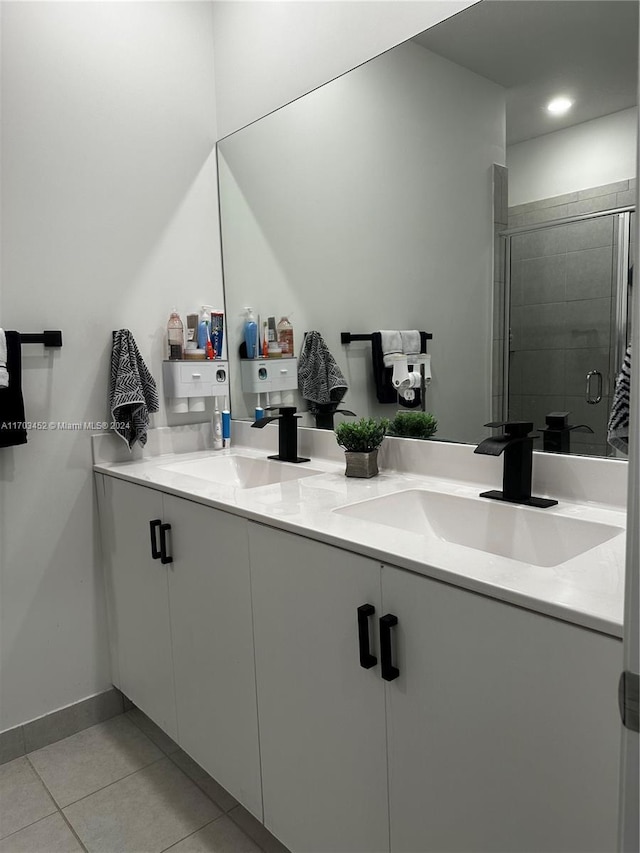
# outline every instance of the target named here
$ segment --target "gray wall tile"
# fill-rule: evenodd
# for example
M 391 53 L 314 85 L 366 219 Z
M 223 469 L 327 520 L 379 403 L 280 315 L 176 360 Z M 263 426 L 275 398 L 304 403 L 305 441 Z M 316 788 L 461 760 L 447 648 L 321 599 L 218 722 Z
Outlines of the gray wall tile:
M 24 755 L 26 751 L 25 746 L 23 729 L 22 725 L 17 727 L 0 733 L 0 765 L 4 764 L 17 758 Z
M 566 331 L 566 348 L 596 348 L 609 347 L 610 341 L 611 307 L 613 301 L 609 298 L 601 299 L 576 300 L 570 303 L 566 303 L 567 310 L 565 315 Z
M 565 392 L 565 350 L 556 350 L 523 351 L 519 353 L 521 363 L 520 382 L 517 393 L 530 396 L 541 395 L 555 395 L 562 396 Z
M 575 202 L 568 205 L 568 215 L 573 216 L 598 212 L 615 208 L 617 205 L 617 193 L 611 193 L 613 194 L 600 196 Z
M 579 197 L 577 192 L 563 194 L 510 207 L 510 212 L 517 214 L 524 214 L 533 211 L 547 208 L 577 201 Z
M 540 257 L 567 252 L 567 240 L 568 234 L 567 229 L 574 226 L 557 226 L 544 230 L 535 231 L 519 235 L 515 235 L 512 239 L 512 256 L 514 260 L 519 260 Z
M 569 216 L 569 205 L 566 204 L 532 211 L 522 214 L 522 225 L 532 225 L 549 222 Z
M 590 248 L 612 245 L 613 241 L 613 222 L 610 216 L 575 223 L 565 226 L 567 230 L 566 250 L 570 252 Z
M 565 301 L 566 263 L 567 254 L 558 254 L 544 257 L 523 260 L 521 264 L 522 290 L 522 305 L 530 305 Z
M 627 180 L 611 183 L 597 187 L 578 191 L 578 200 L 590 199 L 598 197 L 625 191 L 629 189 L 629 181 Z
M 511 259 L 510 278 L 510 301 L 511 307 L 522 305 L 522 269 L 523 261 Z
M 619 207 L 630 205 L 636 205 L 636 200 L 637 192 L 635 188 L 626 191 L 617 193 L 616 196 L 616 206 Z
M 123 713 L 123 698 L 121 693 L 113 687 L 112 689 L 40 718 L 24 725 L 25 746 L 28 753 L 36 750 L 118 715 Z
M 561 349 L 566 346 L 570 337 L 569 328 L 567 324 L 567 302 L 544 304 L 519 307 L 512 310 L 512 350 L 532 350 Z M 576 341 L 575 346 L 585 345 L 584 338 L 581 344 Z
M 613 274 L 613 250 L 610 246 L 571 252 L 566 255 L 566 300 L 601 298 L 611 297 L 615 282 L 615 278 Z

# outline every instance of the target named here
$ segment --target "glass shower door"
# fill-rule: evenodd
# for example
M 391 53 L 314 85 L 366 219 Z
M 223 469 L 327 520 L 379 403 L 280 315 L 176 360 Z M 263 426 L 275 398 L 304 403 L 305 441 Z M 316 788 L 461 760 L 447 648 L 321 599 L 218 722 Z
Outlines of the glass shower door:
M 569 424 L 585 426 L 570 433 L 570 453 L 602 456 L 614 454 L 606 440 L 607 426 L 615 380 L 626 345 L 631 213 L 591 217 L 561 224 L 540 227 L 510 236 L 510 306 L 507 380 L 508 384 L 507 415 L 509 419 L 533 421 L 535 430 L 544 429 L 548 413 L 569 412 Z M 542 439 L 536 446 L 544 450 Z

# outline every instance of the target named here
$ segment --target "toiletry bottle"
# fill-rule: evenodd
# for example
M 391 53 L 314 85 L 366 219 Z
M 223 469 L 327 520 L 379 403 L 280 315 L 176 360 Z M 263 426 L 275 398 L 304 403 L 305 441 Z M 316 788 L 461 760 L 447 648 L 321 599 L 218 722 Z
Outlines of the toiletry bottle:
M 245 342 L 247 351 L 247 358 L 258 358 L 258 327 L 251 307 L 247 307 L 245 310 L 247 313 L 244 329 Z
M 267 322 L 264 322 L 263 327 L 262 350 L 262 357 L 267 358 L 269 354 L 268 347 L 268 326 Z
M 214 358 L 222 358 L 223 339 L 224 329 L 224 315 L 222 311 L 214 310 L 211 316 L 211 339 L 214 351 Z
M 281 318 L 281 319 L 277 326 L 277 340 L 281 347 L 281 352 L 283 357 L 292 357 L 294 353 L 293 331 L 293 327 L 286 316 Z
M 197 340 L 198 344 L 198 348 L 206 351 L 206 346 L 207 342 L 210 338 L 211 318 L 209 310 L 209 306 L 203 305 L 202 308 L 198 328 L 198 336 Z
M 169 360 L 179 360 L 183 358 L 184 335 L 184 331 L 182 322 L 175 308 L 171 314 L 167 326 L 168 356 Z
M 187 317 L 187 333 L 186 350 L 195 350 L 197 347 L 198 314 L 189 314 Z
M 222 427 L 223 445 L 225 448 L 229 448 L 231 443 L 231 417 L 229 409 L 227 407 L 227 400 L 225 397 L 224 408 L 222 412 Z

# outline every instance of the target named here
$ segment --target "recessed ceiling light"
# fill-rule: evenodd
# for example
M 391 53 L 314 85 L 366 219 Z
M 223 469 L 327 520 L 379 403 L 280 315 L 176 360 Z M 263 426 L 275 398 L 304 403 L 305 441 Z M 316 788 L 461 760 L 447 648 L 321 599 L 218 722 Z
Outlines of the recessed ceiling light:
M 554 115 L 561 115 L 568 111 L 573 106 L 573 101 L 566 97 L 561 96 L 555 98 L 548 103 L 547 110 Z

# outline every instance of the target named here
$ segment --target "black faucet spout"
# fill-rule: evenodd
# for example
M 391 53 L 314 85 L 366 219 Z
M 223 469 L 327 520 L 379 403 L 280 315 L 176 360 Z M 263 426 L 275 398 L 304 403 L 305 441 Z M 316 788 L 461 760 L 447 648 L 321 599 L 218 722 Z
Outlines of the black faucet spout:
M 513 503 L 524 504 L 544 508 L 557 504 L 556 500 L 532 497 L 533 436 L 528 435 L 534 427 L 532 422 L 492 422 L 484 425 L 495 428 L 504 427 L 505 433 L 485 439 L 475 448 L 474 453 L 495 456 L 504 454 L 503 483 L 502 491 L 492 490 L 481 493 L 480 496 Z
M 301 416 L 296 414 L 296 408 L 292 406 L 283 406 L 279 408 L 279 414 L 274 416 L 263 416 L 252 423 L 252 428 L 262 428 L 272 421 L 278 421 L 279 425 L 278 432 L 278 454 L 269 456 L 268 458 L 286 462 L 297 463 L 310 461 L 308 457 L 298 457 L 297 446 L 297 421 Z

